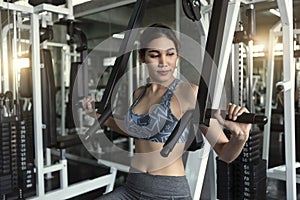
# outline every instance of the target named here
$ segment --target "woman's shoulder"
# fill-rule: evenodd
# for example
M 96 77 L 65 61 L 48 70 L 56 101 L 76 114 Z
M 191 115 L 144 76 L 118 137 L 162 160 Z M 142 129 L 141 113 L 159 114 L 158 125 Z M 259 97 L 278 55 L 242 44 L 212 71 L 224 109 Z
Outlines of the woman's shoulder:
M 186 110 L 193 109 L 195 105 L 197 96 L 198 86 L 192 83 L 181 81 L 178 85 L 178 86 L 175 92 L 177 98 L 181 103 L 183 110 Z
M 180 81 L 179 85 L 178 83 L 178 91 L 184 93 L 184 94 L 189 93 L 192 95 L 197 95 L 198 90 L 198 86 L 195 84 L 183 81 Z

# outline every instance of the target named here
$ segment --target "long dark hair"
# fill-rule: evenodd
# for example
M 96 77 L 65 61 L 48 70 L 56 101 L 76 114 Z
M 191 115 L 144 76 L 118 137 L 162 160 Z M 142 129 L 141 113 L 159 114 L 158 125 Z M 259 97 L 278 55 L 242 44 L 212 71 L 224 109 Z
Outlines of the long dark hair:
M 157 23 L 156 23 L 147 27 L 143 32 L 140 37 L 140 47 L 141 47 L 139 51 L 140 58 L 143 60 L 145 56 L 145 51 L 146 53 L 147 45 L 153 40 L 162 37 L 166 37 L 172 41 L 173 41 L 174 44 L 177 52 L 179 51 L 180 45 L 179 41 L 177 38 L 175 33 L 170 27 L 163 24 Z

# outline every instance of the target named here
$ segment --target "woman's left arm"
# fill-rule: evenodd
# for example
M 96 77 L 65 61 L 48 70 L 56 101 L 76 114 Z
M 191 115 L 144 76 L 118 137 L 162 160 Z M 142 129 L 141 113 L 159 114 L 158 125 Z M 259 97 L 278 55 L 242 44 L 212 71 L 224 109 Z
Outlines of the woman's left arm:
M 238 116 L 245 112 L 250 113 L 246 108 L 235 105 L 236 104 L 229 103 L 226 109 L 226 113 L 231 120 L 224 120 L 221 115 L 219 110 L 215 115 L 215 119 L 210 119 L 210 124 L 209 128 L 200 128 L 202 132 L 205 136 L 220 158 L 225 162 L 230 163 L 238 157 L 242 150 L 249 136 L 249 133 L 251 128 L 251 124 L 249 124 L 234 122 Z M 180 92 L 183 104 L 181 105 L 189 105 L 187 106 L 183 106 L 184 110 L 194 109 L 196 103 L 196 99 L 198 90 L 198 86 L 190 83 L 189 88 L 181 88 Z M 223 128 L 228 129 L 232 134 L 229 140 L 227 138 L 224 132 L 223 133 Z M 192 88 L 192 90 L 189 89 Z
M 231 120 L 224 120 L 220 114 L 219 110 L 215 115 L 216 119 L 210 119 L 210 126 L 207 130 L 202 131 L 210 143 L 213 147 L 215 151 L 222 160 L 228 163 L 232 162 L 238 157 L 242 150 L 249 136 L 249 133 L 251 128 L 251 124 L 239 123 L 235 121 L 238 116 L 245 112 L 250 112 L 246 108 L 235 105 L 236 104 L 229 103 L 227 107 L 226 113 Z M 228 140 L 223 131 L 221 127 L 222 126 L 227 129 L 232 133 L 230 139 Z

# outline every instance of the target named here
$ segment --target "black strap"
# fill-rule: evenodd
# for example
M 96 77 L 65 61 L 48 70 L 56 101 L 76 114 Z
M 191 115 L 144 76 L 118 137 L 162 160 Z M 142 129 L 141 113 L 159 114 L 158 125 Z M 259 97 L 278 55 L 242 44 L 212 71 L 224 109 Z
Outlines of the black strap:
M 129 61 L 130 52 L 125 53 L 129 49 L 134 49 L 134 39 L 131 38 L 136 38 L 137 31 L 135 31 L 132 29 L 139 27 L 141 23 L 143 17 L 144 11 L 149 0 L 138 0 L 135 5 L 133 13 L 131 16 L 124 38 L 122 41 L 119 51 L 118 56 L 115 62 L 110 76 L 108 80 L 107 85 L 103 94 L 103 96 L 101 100 L 101 107 L 99 108 L 98 109 L 100 113 L 104 111 L 107 107 L 110 101 L 112 93 L 113 90 L 117 81 L 118 80 L 122 77 L 126 70 L 128 59 Z
M 142 94 L 138 94 L 140 95 L 134 100 L 132 105 L 135 106 L 140 99 L 145 95 L 147 88 L 152 84 L 149 83 L 145 85 L 144 88 L 144 90 L 140 93 Z

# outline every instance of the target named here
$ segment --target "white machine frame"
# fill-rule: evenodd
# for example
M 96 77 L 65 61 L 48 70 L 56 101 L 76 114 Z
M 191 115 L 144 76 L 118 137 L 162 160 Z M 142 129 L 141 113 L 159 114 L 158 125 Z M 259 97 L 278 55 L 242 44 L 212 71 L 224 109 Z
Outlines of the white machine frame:
M 267 170 L 267 176 L 272 178 L 286 181 L 286 191 L 287 199 L 297 199 L 297 194 L 296 183 L 300 183 L 300 175 L 296 175 L 296 168 L 300 168 L 300 163 L 296 163 L 295 136 L 295 119 L 294 98 L 294 91 L 295 87 L 294 83 L 295 73 L 294 52 L 293 45 L 293 34 L 300 34 L 300 30 L 293 30 L 292 1 L 288 0 L 289 1 L 278 1 L 278 4 L 280 12 L 281 21 L 274 25 L 270 30 L 268 63 L 267 80 L 267 90 L 266 99 L 270 101 L 266 101 L 266 109 L 265 113 L 268 118 L 271 119 L 272 102 L 273 85 L 274 83 L 273 79 L 274 75 L 274 59 L 275 55 L 274 48 L 277 42 L 278 36 L 283 36 L 283 70 L 284 80 L 277 84 L 282 86 L 284 90 L 284 122 L 285 142 L 285 165 L 278 166 Z M 263 157 L 264 159 L 268 160 L 269 152 L 271 123 L 268 123 L 265 128 L 264 134 Z M 281 27 L 283 31 L 280 31 Z
M 279 179 L 286 180 L 287 195 L 287 199 L 296 199 L 297 195 L 296 184 L 296 166 L 295 157 L 295 113 L 293 105 L 294 105 L 294 83 L 295 71 L 293 54 L 293 25 L 292 21 L 293 7 L 291 0 L 284 1 L 282 0 L 278 0 L 278 5 L 281 15 L 281 21 L 283 30 L 282 34 L 284 47 L 283 52 L 284 81 L 280 83 L 284 88 L 284 96 L 285 100 L 284 104 L 285 108 L 285 131 L 292 134 L 286 135 L 285 143 L 286 161 L 286 166 L 279 169 L 284 173 L 279 173 L 279 175 L 273 175 L 279 171 L 278 169 L 273 173 L 270 171 L 267 173 L 269 177 L 275 177 Z M 228 63 L 229 54 L 234 31 L 237 20 L 237 13 L 241 2 L 246 4 L 259 2 L 261 1 L 240 1 L 230 1 L 228 12 L 226 19 L 224 38 L 222 45 L 222 52 L 220 56 L 220 61 L 218 64 L 218 75 L 225 74 Z M 221 94 L 222 88 L 224 81 L 224 77 L 219 77 L 217 81 L 215 92 L 216 95 Z M 215 162 L 209 162 L 210 166 L 208 167 L 214 172 L 210 174 L 210 180 L 216 180 L 214 176 Z M 269 133 L 264 133 L 264 150 L 268 149 Z M 266 115 L 270 120 L 271 116 L 271 100 L 266 107 Z M 212 108 L 219 105 L 220 96 L 215 96 Z M 269 71 L 274 69 L 274 62 L 272 68 L 272 59 L 268 67 L 268 74 L 274 73 Z M 267 88 L 272 91 L 272 82 L 268 80 Z M 266 131 L 270 131 L 270 124 L 269 122 L 265 129 Z M 274 58 L 274 54 L 270 52 L 269 59 Z M 269 99 L 271 93 L 267 90 L 267 99 Z M 249 65 L 253 65 L 253 61 L 248 60 Z M 216 188 L 211 188 L 212 193 L 216 191 Z M 263 158 L 263 159 L 267 159 L 265 152 Z M 211 196 L 212 199 L 216 199 L 216 196 Z M 273 79 L 273 77 L 268 76 L 269 79 Z M 205 166 L 200 167 L 205 170 Z M 250 44 L 250 45 L 252 49 L 252 44 Z M 202 182 L 203 180 L 197 180 Z M 211 184 L 211 187 L 215 186 Z M 199 199 L 198 197 L 193 199 Z
M 30 20 L 31 36 L 30 40 L 32 44 L 32 70 L 33 92 L 34 127 L 35 155 L 36 188 L 36 196 L 29 198 L 30 199 L 50 199 L 48 200 L 57 199 L 66 199 L 106 186 L 106 193 L 113 189 L 117 169 L 113 167 L 110 168 L 110 173 L 93 179 L 80 182 L 70 185 L 68 183 L 67 159 L 63 158 L 56 164 L 44 165 L 45 160 L 43 150 L 43 124 L 40 115 L 42 110 L 41 89 L 41 83 L 40 68 L 42 67 L 40 63 L 40 30 L 39 32 L 40 23 L 45 22 L 41 20 L 44 13 L 56 13 L 68 19 L 73 19 L 73 8 L 71 0 L 67 1 L 66 7 L 43 4 L 34 7 L 29 5 L 20 5 L 13 3 L 8 3 L 1 0 L 0 3 L 0 9 L 11 10 L 15 12 L 28 13 L 31 18 Z M 56 171 L 60 172 L 60 188 L 45 193 L 45 185 L 44 183 L 45 175 Z

